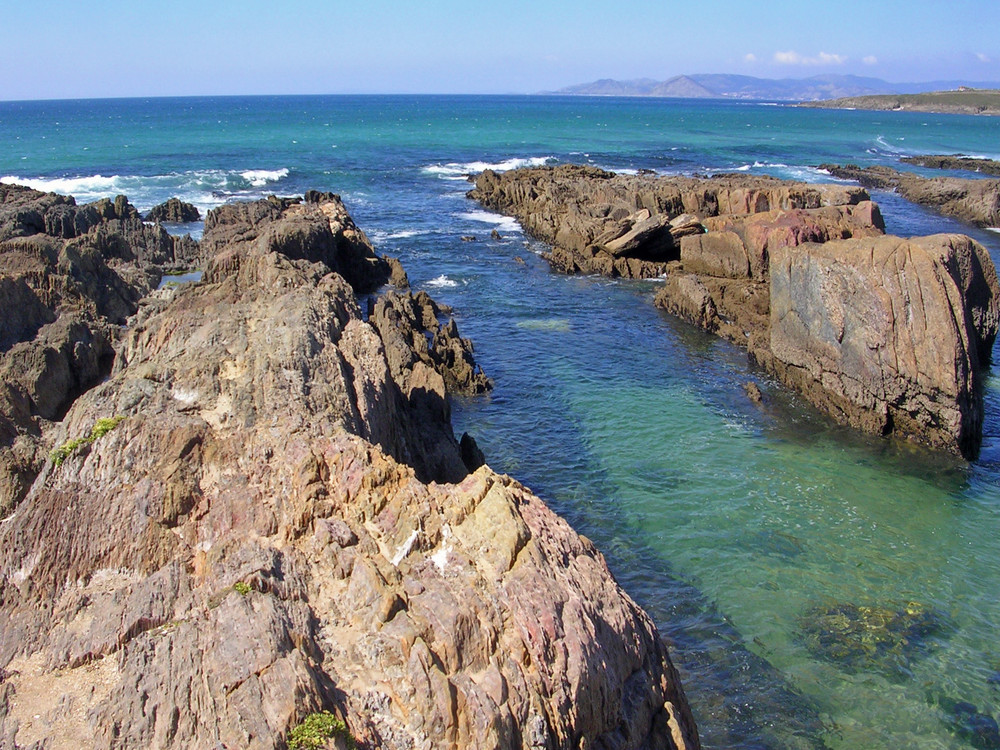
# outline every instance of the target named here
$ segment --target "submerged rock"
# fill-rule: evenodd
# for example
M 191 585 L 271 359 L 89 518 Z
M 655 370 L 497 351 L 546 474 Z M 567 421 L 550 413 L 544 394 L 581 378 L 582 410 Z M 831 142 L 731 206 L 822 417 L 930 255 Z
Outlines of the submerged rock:
M 907 676 L 912 660 L 927 652 L 932 645 L 932 637 L 944 632 L 946 625 L 942 615 L 932 608 L 912 601 L 903 607 L 861 606 L 848 603 L 818 606 L 808 611 L 799 621 L 805 646 L 816 657 L 825 659 L 850 672 L 863 671 L 879 671 L 891 676 Z
M 939 701 L 940 708 L 943 713 L 942 721 L 952 730 L 957 737 L 979 750 L 1000 750 L 1000 727 L 994 717 L 987 713 L 979 711 L 975 705 L 966 701 L 958 701 L 946 697 Z

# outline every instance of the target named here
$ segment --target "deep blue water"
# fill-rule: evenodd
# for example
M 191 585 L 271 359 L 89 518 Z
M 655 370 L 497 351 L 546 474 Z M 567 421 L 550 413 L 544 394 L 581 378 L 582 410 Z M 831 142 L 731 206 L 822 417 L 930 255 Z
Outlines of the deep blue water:
M 983 453 L 973 464 L 852 433 L 835 425 L 748 364 L 745 352 L 665 315 L 651 306 L 656 284 L 554 275 L 514 221 L 483 211 L 464 197 L 468 172 L 529 164 L 583 162 L 617 170 L 653 169 L 665 174 L 742 171 L 811 180 L 831 179 L 814 167 L 823 162 L 897 165 L 899 155 L 958 152 L 1000 158 L 1000 118 L 812 110 L 763 103 L 537 97 L 395 97 L 272 97 L 0 103 L 0 177 L 90 200 L 123 192 L 142 210 L 174 195 L 206 208 L 274 193 L 293 196 L 311 188 L 338 192 L 380 251 L 401 257 L 413 284 L 453 307 L 463 335 L 475 339 L 478 361 L 497 383 L 492 395 L 454 404 L 455 430 L 474 434 L 492 466 L 523 480 L 603 550 L 621 584 L 657 621 L 681 670 L 707 748 L 960 748 L 974 746 L 948 712 L 956 700 L 972 703 L 980 713 L 1000 717 L 1000 380 L 989 380 Z M 933 626 L 910 636 L 904 655 L 872 653 L 860 663 L 821 658 L 808 648 L 808 616 L 816 607 L 840 605 L 933 612 Z M 891 232 L 907 235 L 960 230 L 978 238 L 1000 260 L 1000 234 L 965 226 L 886 194 L 876 194 Z M 763 407 L 750 402 L 742 388 L 755 379 L 766 393 Z

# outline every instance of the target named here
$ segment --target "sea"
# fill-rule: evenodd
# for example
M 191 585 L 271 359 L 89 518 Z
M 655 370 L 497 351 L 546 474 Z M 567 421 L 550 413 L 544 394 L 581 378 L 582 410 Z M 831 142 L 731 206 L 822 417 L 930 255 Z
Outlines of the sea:
M 542 257 L 547 247 L 524 233 L 515 220 L 485 210 L 465 197 L 470 173 L 577 162 L 616 171 L 684 175 L 736 172 L 829 183 L 821 163 L 897 166 L 901 155 L 958 153 L 1000 159 L 1000 117 L 803 109 L 775 102 L 525 96 L 315 96 L 0 102 L 0 178 L 75 196 L 80 203 L 123 193 L 142 211 L 174 195 L 206 211 L 222 204 L 317 189 L 337 192 L 379 252 L 400 257 L 413 285 L 452 307 L 462 335 L 473 339 L 478 362 L 496 383 L 492 394 L 453 403 L 454 430 L 474 435 L 492 467 L 528 485 L 603 551 L 620 585 L 653 616 L 679 669 L 706 748 L 991 748 L 1000 746 L 1000 422 L 1000 377 L 987 378 L 983 452 L 971 463 L 906 444 L 861 435 L 839 426 L 749 363 L 745 351 L 653 308 L 658 283 L 554 274 Z M 905 236 L 962 231 L 984 244 L 1000 265 L 1000 232 L 964 224 L 876 190 L 889 232 Z M 762 404 L 749 400 L 743 387 L 752 380 L 765 394 Z M 200 236 L 197 223 L 170 228 Z

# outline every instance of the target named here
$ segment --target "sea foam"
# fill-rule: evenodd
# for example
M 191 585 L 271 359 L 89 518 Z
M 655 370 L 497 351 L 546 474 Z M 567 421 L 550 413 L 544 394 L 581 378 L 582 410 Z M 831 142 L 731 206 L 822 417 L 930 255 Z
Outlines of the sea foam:
M 460 284 L 446 275 L 443 274 L 426 282 L 425 286 L 436 288 L 447 288 L 456 287 Z
M 499 230 L 510 232 L 522 232 L 521 227 L 517 220 L 511 217 L 480 210 L 473 210 L 473 211 L 458 213 L 456 217 L 466 220 L 496 225 Z
M 286 178 L 291 173 L 288 168 L 273 170 L 199 170 L 157 175 L 93 175 L 58 177 L 29 177 L 18 175 L 10 175 L 0 178 L 0 182 L 23 185 L 41 191 L 72 195 L 80 204 L 125 194 L 141 212 L 173 196 L 197 206 L 203 213 L 233 199 L 251 199 L 264 197 L 266 191 L 261 190 Z
M 499 172 L 508 171 L 519 168 L 544 166 L 551 161 L 555 161 L 555 157 L 546 156 L 542 157 L 533 157 L 513 158 L 494 163 L 482 161 L 477 161 L 461 163 L 456 162 L 444 164 L 435 164 L 422 167 L 423 172 L 436 175 L 444 179 L 463 180 L 470 174 L 480 173 L 488 169 Z

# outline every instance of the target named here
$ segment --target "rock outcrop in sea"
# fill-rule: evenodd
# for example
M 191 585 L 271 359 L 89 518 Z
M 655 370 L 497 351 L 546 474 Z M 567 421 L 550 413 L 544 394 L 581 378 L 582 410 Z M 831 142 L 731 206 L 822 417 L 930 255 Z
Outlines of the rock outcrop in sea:
M 153 207 L 146 216 L 146 220 L 151 222 L 184 223 L 195 222 L 201 220 L 201 214 L 197 207 L 175 197 Z
M 840 421 L 874 434 L 906 437 L 971 458 L 978 454 L 983 420 L 982 379 L 1000 323 L 1000 285 L 986 249 L 963 235 L 943 235 L 907 240 L 885 236 L 881 212 L 863 188 L 838 184 L 812 185 L 746 175 L 724 175 L 712 178 L 665 178 L 618 175 L 594 168 L 571 165 L 482 173 L 469 195 L 488 207 L 516 217 L 528 232 L 554 245 L 548 259 L 556 270 L 638 278 L 664 278 L 656 305 L 747 348 L 752 359 Z
M 842 166 L 827 164 L 821 166 L 838 178 L 856 181 L 866 187 L 895 191 L 911 202 L 920 204 L 978 226 L 991 227 L 1000 226 L 1000 179 L 975 179 L 947 176 L 929 178 L 883 166 L 859 167 L 855 165 Z
M 23 437 L 32 444 L 30 472 L 0 478 L 10 502 L 0 528 L 0 745 L 14 747 L 79 748 L 282 748 L 291 730 L 316 712 L 333 712 L 363 748 L 698 748 L 697 732 L 674 669 L 651 621 L 614 582 L 600 553 L 519 483 L 469 459 L 478 452 L 455 439 L 448 416 L 448 390 L 488 388 L 466 342 L 427 295 L 388 294 L 377 299 L 367 321 L 356 296 L 382 285 L 390 272 L 333 194 L 311 194 L 304 203 L 276 199 L 224 207 L 209 214 L 199 254 L 206 260 L 204 281 L 144 296 L 150 289 L 117 282 L 125 271 L 85 238 L 77 245 L 38 231 L 0 243 L 6 270 L 34 263 L 29 274 L 0 276 L 3 294 L 39 299 L 35 316 L 9 332 L 4 365 L 16 349 L 32 360 L 47 361 L 47 329 L 75 311 L 47 290 L 71 290 L 88 323 L 113 328 L 94 357 L 93 376 L 74 385 L 51 412 L 36 414 L 35 398 L 51 392 L 52 378 L 39 378 L 34 393 L 5 376 L 4 391 L 16 418 L 5 423 L 2 447 L 10 452 Z M 67 351 L 87 353 L 76 336 Z

